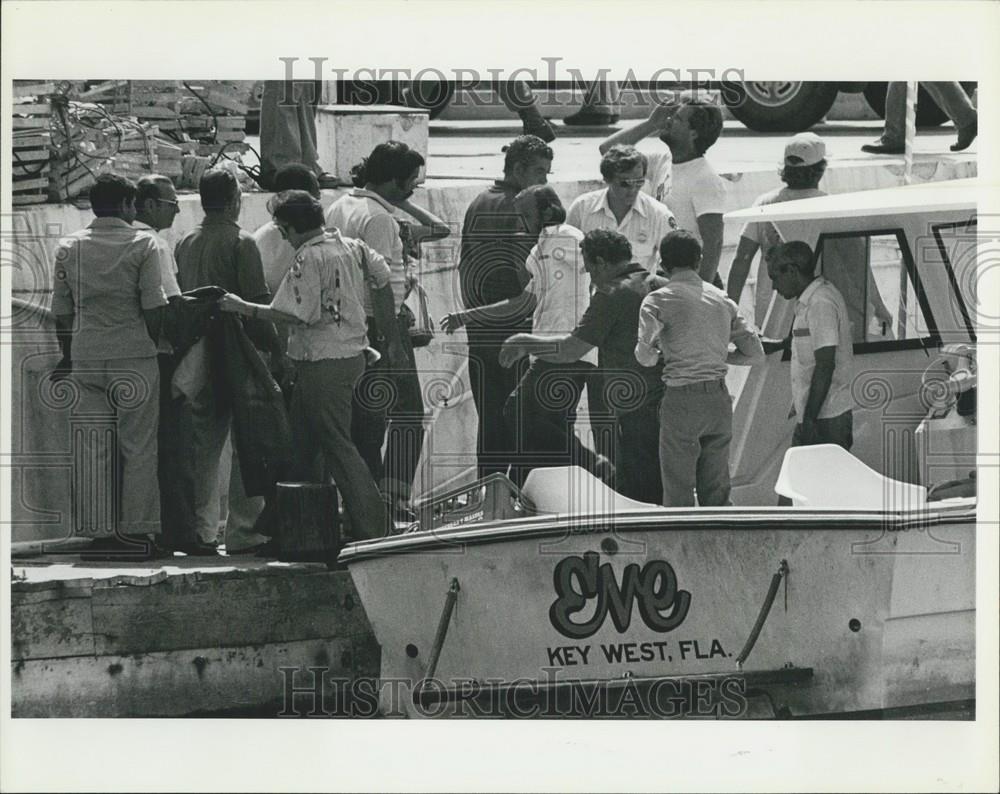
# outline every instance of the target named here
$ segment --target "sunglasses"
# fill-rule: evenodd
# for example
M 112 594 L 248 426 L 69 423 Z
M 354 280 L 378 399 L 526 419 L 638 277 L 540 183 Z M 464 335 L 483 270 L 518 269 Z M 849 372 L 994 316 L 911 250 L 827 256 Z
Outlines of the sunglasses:
M 627 179 L 620 179 L 614 182 L 619 186 L 625 188 L 641 188 L 645 183 L 646 180 L 644 176 L 643 178 Z

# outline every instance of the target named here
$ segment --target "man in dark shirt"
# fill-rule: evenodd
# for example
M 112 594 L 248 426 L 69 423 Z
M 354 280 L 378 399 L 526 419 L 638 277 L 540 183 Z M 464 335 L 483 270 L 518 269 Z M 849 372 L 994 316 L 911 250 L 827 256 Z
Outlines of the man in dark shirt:
M 503 346 L 500 362 L 506 367 L 529 353 L 552 363 L 565 363 L 578 360 L 593 348 L 598 348 L 598 369 L 603 374 L 606 400 L 616 420 L 614 460 L 618 475 L 617 490 L 627 497 L 652 504 L 661 504 L 662 490 L 659 473 L 658 428 L 658 407 L 663 391 L 659 367 L 643 367 L 635 358 L 640 306 L 648 293 L 667 285 L 666 279 L 648 273 L 644 266 L 632 262 L 632 248 L 625 236 L 608 230 L 595 230 L 586 234 L 581 245 L 585 266 L 592 280 L 594 292 L 586 312 L 578 325 L 570 334 L 556 338 L 520 333 L 511 337 Z
M 522 190 L 533 185 L 545 184 L 553 156 L 552 151 L 539 137 L 528 135 L 517 138 L 505 148 L 504 177 L 474 199 L 467 210 L 463 224 L 459 271 L 464 308 L 470 309 L 491 304 L 520 295 L 527 280 L 524 262 L 538 238 L 538 229 L 532 230 L 515 206 L 514 198 Z M 513 440 L 506 431 L 503 414 L 504 403 L 516 386 L 521 374 L 520 368 L 506 369 L 499 364 L 500 345 L 513 333 L 530 329 L 530 312 L 522 312 L 495 320 L 471 323 L 466 326 L 469 358 L 469 379 L 478 415 L 477 456 L 479 478 L 506 470 L 514 453 Z
M 180 288 L 185 292 L 204 286 L 218 286 L 248 301 L 269 304 L 271 296 L 265 281 L 261 257 L 253 236 L 238 225 L 241 203 L 240 187 L 235 177 L 228 171 L 214 170 L 206 173 L 200 180 L 199 189 L 205 217 L 202 223 L 180 241 L 175 250 Z M 201 544 L 211 545 L 216 543 L 220 516 L 219 491 L 219 462 L 230 429 L 231 413 L 228 407 L 219 406 L 211 375 L 201 392 L 188 403 L 192 441 L 190 458 L 195 486 L 196 533 Z M 249 319 L 244 328 L 257 348 L 271 354 L 272 369 L 279 370 L 284 357 L 274 326 L 263 320 Z

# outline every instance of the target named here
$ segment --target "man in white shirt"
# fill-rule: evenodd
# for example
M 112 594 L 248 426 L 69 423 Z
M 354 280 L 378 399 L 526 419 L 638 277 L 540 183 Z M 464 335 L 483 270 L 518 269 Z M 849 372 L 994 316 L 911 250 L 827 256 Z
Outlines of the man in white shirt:
M 355 188 L 326 211 L 326 226 L 337 228 L 343 235 L 364 241 L 389 264 L 393 323 L 384 328 L 374 313 L 374 293 L 367 298 L 368 336 L 383 358 L 369 367 L 355 391 L 352 436 L 378 485 L 391 502 L 399 520 L 412 520 L 409 503 L 423 444 L 424 403 L 406 316 L 399 316 L 412 276 L 408 272 L 408 261 L 395 211 L 400 210 L 417 222 L 409 228 L 417 239 L 438 239 L 448 236 L 450 229 L 440 218 L 411 202 L 425 159 L 403 142 L 390 141 L 377 145 L 363 162 L 352 170 Z M 385 456 L 381 451 L 388 435 Z
M 181 400 L 173 397 L 171 391 L 173 375 L 178 363 L 172 346 L 165 336 L 161 335 L 157 349 L 157 359 L 160 375 L 157 473 L 160 492 L 161 545 L 166 549 L 196 556 L 212 556 L 216 554 L 215 546 L 201 542 L 194 533 L 194 485 L 191 468 L 184 463 L 189 452 L 190 437 Z M 141 177 L 136 184 L 136 217 L 133 227 L 150 233 L 155 241 L 163 291 L 169 303 L 174 303 L 181 293 L 177 280 L 177 265 L 169 244 L 160 236 L 160 232 L 171 227 L 179 211 L 176 190 L 167 176 L 152 174 Z
M 646 120 L 635 126 L 621 131 L 607 138 L 599 147 L 603 155 L 614 145 L 625 144 L 633 145 L 654 133 L 667 145 L 668 150 L 651 155 L 648 159 L 647 185 L 651 195 L 668 206 L 673 214 L 678 227 L 694 234 L 702 245 L 703 255 L 699 273 L 703 279 L 722 287 L 717 273 L 723 240 L 723 214 L 727 208 L 727 186 L 705 157 L 706 152 L 717 140 L 723 129 L 722 111 L 717 103 L 692 92 L 684 92 L 677 103 L 657 105 Z
M 599 169 L 608 187 L 580 195 L 570 206 L 566 222 L 585 234 L 596 229 L 614 231 L 625 237 L 631 245 L 634 261 L 654 274 L 659 261 L 658 246 L 663 237 L 677 226 L 671 210 L 641 191 L 647 176 L 647 157 L 632 146 L 611 146 L 603 155 Z
M 263 224 L 252 234 L 260 252 L 264 271 L 265 281 L 271 294 L 275 295 L 285 275 L 291 267 L 294 257 L 294 250 L 272 219 Z M 273 185 L 276 194 L 289 190 L 304 190 L 318 200 L 321 194 L 319 181 L 311 169 L 301 163 L 290 163 L 281 167 L 275 174 Z M 277 195 L 269 200 L 272 205 L 277 202 Z M 285 334 L 279 334 L 283 339 Z
M 780 176 L 783 186 L 767 192 L 754 199 L 753 207 L 827 195 L 818 187 L 827 167 L 825 142 L 811 131 L 795 135 L 786 142 Z M 738 305 L 755 256 L 760 250 L 761 263 L 765 263 L 768 252 L 782 240 L 774 224 L 765 221 L 747 223 L 743 229 L 727 280 L 727 294 Z M 758 326 L 762 323 L 773 289 L 766 272 L 766 265 L 758 265 L 754 306 L 754 321 Z
M 797 299 L 791 335 L 791 376 L 794 405 L 798 421 L 793 437 L 792 446 L 831 443 L 850 449 L 853 442 L 852 398 L 850 385 L 853 372 L 853 351 L 850 321 L 844 298 L 834 285 L 823 277 L 814 275 L 815 263 L 812 250 L 805 242 L 792 241 L 773 248 L 768 263 L 768 271 L 775 289 L 787 300 Z

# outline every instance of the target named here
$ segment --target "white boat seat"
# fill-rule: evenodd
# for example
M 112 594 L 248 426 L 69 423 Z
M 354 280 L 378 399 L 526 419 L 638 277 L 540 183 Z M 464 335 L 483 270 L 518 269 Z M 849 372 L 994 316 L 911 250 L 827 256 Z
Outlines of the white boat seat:
M 793 447 L 786 451 L 774 492 L 792 500 L 793 505 L 817 508 L 845 508 L 890 511 L 921 509 L 926 505 L 926 489 L 921 486 L 887 478 L 871 468 L 840 446 L 833 444 L 822 444 L 809 446 Z
M 521 490 L 537 511 L 562 515 L 571 514 L 615 512 L 639 509 L 657 509 L 661 506 L 637 501 L 619 494 L 585 469 L 576 466 L 535 468 L 529 473 Z

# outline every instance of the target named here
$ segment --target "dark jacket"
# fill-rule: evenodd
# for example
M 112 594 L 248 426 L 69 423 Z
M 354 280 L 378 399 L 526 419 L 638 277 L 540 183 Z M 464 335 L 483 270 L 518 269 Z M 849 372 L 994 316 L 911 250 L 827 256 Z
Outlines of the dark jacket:
M 222 352 L 222 362 L 215 353 L 209 365 L 224 372 L 223 401 L 230 405 L 232 412 L 233 445 L 238 456 L 244 489 L 247 496 L 269 496 L 277 480 L 288 476 L 292 459 L 292 446 L 290 426 L 281 389 L 270 373 L 264 361 L 246 333 L 240 318 L 232 314 L 224 314 L 210 325 L 210 349 Z
M 247 496 L 265 496 L 271 494 L 275 482 L 288 475 L 292 458 L 291 432 L 282 392 L 244 329 L 242 320 L 234 314 L 220 313 L 216 303 L 226 290 L 209 286 L 186 292 L 168 307 L 164 331 L 180 356 L 204 335 L 208 347 L 209 369 L 215 407 L 221 416 L 231 411 L 233 442 L 239 461 L 244 489 Z

